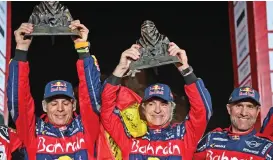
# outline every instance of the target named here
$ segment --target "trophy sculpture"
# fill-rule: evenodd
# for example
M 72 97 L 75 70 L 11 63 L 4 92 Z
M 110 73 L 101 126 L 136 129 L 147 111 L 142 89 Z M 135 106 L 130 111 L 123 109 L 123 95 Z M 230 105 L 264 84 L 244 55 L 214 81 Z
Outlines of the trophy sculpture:
M 80 36 L 78 29 L 72 30 L 68 27 L 73 19 L 67 7 L 62 5 L 57 1 L 44 1 L 39 4 L 39 5 L 35 6 L 33 11 L 30 17 L 28 22 L 33 24 L 34 25 L 33 32 L 29 34 L 24 35 L 27 36 L 46 36 L 63 35 Z
M 141 29 L 141 38 L 135 42 L 141 46 L 140 51 L 141 55 L 140 59 L 131 63 L 129 68 L 131 72 L 137 72 L 137 70 L 148 68 L 152 68 L 155 67 L 169 64 L 179 62 L 178 58 L 173 56 L 170 56 L 168 53 L 169 44 L 170 42 L 168 38 L 164 35 L 160 34 L 155 25 L 152 21 L 147 20 L 142 24 Z

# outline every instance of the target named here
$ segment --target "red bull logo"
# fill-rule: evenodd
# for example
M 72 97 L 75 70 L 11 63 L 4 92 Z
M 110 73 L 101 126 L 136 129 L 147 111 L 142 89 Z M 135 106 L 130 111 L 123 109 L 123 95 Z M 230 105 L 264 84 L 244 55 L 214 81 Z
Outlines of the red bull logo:
M 51 84 L 51 92 L 60 91 L 67 91 L 67 86 L 65 82 L 61 82 L 59 81 L 53 84 Z
M 233 135 L 232 138 L 234 140 L 240 140 L 240 136 L 237 135 Z
M 154 132 L 154 134 L 161 133 L 161 129 L 155 129 Z
M 51 84 L 51 87 L 66 87 L 66 83 L 58 81 L 59 82 L 57 82 L 53 84 Z
M 151 90 L 164 90 L 164 88 L 158 85 L 154 85 L 152 88 L 151 86 Z
M 164 87 L 157 85 L 153 85 L 155 86 L 150 87 L 150 90 L 149 95 L 158 94 L 159 94 L 163 95 L 164 93 Z
M 255 97 L 255 93 L 254 89 L 248 87 L 244 88 L 241 88 L 239 92 L 240 97 L 241 95 L 245 95 L 253 97 Z
M 255 91 L 251 88 L 247 87 L 245 88 L 241 88 L 240 91 L 249 92 L 253 92 Z

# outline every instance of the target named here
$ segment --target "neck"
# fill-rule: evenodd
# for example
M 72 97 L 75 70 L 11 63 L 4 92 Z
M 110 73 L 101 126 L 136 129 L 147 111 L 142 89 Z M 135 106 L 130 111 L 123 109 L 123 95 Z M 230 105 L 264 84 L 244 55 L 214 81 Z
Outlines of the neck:
M 254 126 L 249 129 L 250 130 L 242 131 L 238 129 L 232 125 L 230 129 L 231 129 L 231 132 L 239 135 L 243 135 L 247 134 L 253 130 L 254 128 Z
M 72 121 L 72 117 L 68 122 L 68 123 L 61 125 L 59 125 L 53 122 L 45 115 L 46 116 L 42 116 L 46 118 L 44 120 L 47 124 L 48 122 L 51 123 L 54 127 L 59 128 L 69 125 Z
M 148 122 L 148 124 L 149 128 L 154 129 L 159 129 L 167 127 L 170 123 L 171 122 L 166 122 L 165 124 L 159 125 L 154 125 Z

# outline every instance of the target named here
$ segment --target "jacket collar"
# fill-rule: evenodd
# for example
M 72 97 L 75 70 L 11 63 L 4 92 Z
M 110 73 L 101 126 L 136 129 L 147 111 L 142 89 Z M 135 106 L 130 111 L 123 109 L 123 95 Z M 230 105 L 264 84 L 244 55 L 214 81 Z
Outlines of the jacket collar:
M 240 138 L 243 138 L 255 135 L 256 133 L 256 129 L 255 131 L 254 125 L 252 128 L 245 132 L 240 133 L 236 133 L 232 132 L 232 128 L 230 125 L 230 127 L 223 130 L 227 131 L 229 137 L 233 140 L 240 140 Z
M 39 117 L 46 123 L 49 123 L 50 124 L 56 128 L 61 128 L 59 129 L 64 128 L 66 128 L 66 126 L 70 125 L 72 122 L 74 118 L 73 118 L 65 125 L 57 125 L 53 123 L 50 122 L 48 118 L 47 114 L 43 114 Z M 78 116 L 76 112 L 73 112 L 74 117 L 77 117 Z

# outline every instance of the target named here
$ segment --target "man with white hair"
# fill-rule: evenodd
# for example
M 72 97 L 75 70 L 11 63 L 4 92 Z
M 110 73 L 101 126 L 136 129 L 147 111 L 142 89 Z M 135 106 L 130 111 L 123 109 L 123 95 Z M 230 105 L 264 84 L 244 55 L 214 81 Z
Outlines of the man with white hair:
M 186 52 L 173 43 L 170 43 L 168 52 L 170 56 L 177 56 L 180 61 L 176 66 L 184 78 L 186 84 L 185 86 L 185 90 L 191 105 L 189 113 L 185 121 L 182 123 L 172 125 L 170 124 L 175 106 L 174 100 L 171 90 L 167 85 L 159 83 L 151 85 L 145 89 L 145 94 L 142 100 L 141 112 L 143 113 L 148 126 L 146 134 L 144 136 L 135 138 L 124 132 L 124 125 L 120 118 L 119 112 L 115 108 L 121 110 L 127 107 L 141 102 L 141 98 L 137 94 L 125 87 L 120 86 L 121 77 L 126 73 L 132 60 L 136 60 L 140 58 L 140 54 L 138 50 L 141 46 L 134 45 L 122 53 L 119 63 L 113 73 L 108 79 L 102 94 L 101 121 L 105 129 L 110 135 L 121 149 L 123 159 L 129 159 L 133 160 L 140 159 L 144 159 L 155 160 L 160 159 L 179 160 L 184 159 L 188 160 L 192 159 L 195 150 L 198 142 L 205 130 L 212 113 L 210 94 L 205 87 L 201 79 L 197 79 L 188 63 Z M 136 125 L 135 128 L 140 127 Z

